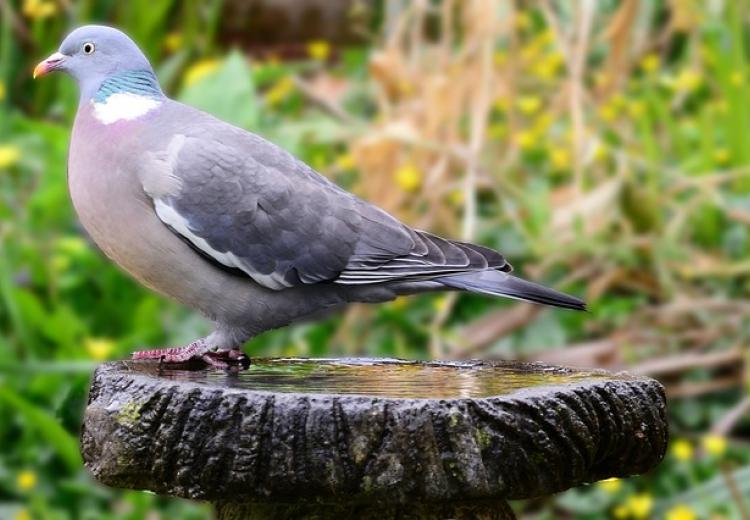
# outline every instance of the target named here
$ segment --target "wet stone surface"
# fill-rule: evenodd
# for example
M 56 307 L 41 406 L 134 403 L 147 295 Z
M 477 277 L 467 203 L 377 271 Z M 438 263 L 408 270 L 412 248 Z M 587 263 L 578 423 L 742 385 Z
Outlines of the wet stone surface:
M 540 365 L 484 362 L 408 362 L 393 360 L 348 359 L 334 360 L 275 359 L 254 361 L 249 370 L 234 373 L 209 370 L 161 370 L 158 363 L 128 361 L 103 364 L 94 375 L 82 432 L 82 452 L 87 466 L 97 479 L 110 486 L 150 490 L 163 494 L 216 502 L 220 518 L 368 518 L 513 518 L 504 500 L 540 496 L 599 479 L 643 473 L 660 462 L 666 449 L 667 431 L 664 389 L 653 379 L 603 372 L 584 372 Z

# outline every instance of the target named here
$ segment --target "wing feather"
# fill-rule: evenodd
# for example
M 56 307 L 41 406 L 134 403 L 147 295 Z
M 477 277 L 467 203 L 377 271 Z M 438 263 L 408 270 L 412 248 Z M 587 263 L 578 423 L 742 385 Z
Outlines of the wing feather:
M 304 284 L 329 283 L 357 285 L 412 281 L 489 268 L 508 271 L 511 267 L 500 254 L 484 247 L 449 240 L 424 232 L 413 230 L 382 210 L 341 189 L 280 148 L 261 138 L 204 115 L 202 123 L 175 137 L 166 149 L 155 154 L 143 166 L 145 173 L 140 174 L 145 190 L 153 199 L 156 214 L 171 230 L 218 264 L 245 274 L 261 285 L 277 290 Z M 146 189 L 157 184 L 156 175 L 173 177 L 173 191 Z

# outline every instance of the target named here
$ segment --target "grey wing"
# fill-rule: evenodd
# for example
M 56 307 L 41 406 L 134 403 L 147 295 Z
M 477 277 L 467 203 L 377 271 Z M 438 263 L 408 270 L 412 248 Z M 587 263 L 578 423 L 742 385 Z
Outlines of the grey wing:
M 451 241 L 411 229 L 387 213 L 341 189 L 277 146 L 252 134 L 246 134 L 240 139 L 234 134 L 226 141 L 177 135 L 165 151 L 155 156 L 141 178 L 146 192 L 152 197 L 157 215 L 166 225 L 212 261 L 240 271 L 265 287 L 276 290 L 300 285 L 329 282 L 354 285 L 425 279 L 472 270 L 491 269 L 511 270 L 500 253 L 479 246 Z

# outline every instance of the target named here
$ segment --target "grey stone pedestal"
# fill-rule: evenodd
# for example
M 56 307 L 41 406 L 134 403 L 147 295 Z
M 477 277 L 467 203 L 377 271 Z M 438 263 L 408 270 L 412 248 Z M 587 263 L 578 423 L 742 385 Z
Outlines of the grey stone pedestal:
M 158 363 L 128 361 L 103 364 L 94 375 L 82 433 L 82 451 L 87 468 L 103 484 L 213 502 L 220 519 L 295 518 L 345 519 L 462 518 L 513 519 L 506 500 L 543 496 L 587 482 L 647 472 L 662 459 L 668 442 L 664 392 L 660 384 L 651 379 L 604 372 L 583 372 L 539 365 L 481 362 L 411 362 L 370 359 L 318 360 L 276 359 L 255 361 L 248 370 L 235 373 L 206 370 L 161 370 Z

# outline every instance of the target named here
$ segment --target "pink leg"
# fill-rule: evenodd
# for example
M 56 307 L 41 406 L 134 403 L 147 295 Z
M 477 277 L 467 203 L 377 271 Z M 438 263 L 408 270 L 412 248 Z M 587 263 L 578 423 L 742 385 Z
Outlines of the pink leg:
M 201 358 L 209 349 L 204 340 L 200 339 L 191 343 L 187 346 L 149 350 L 137 351 L 132 354 L 132 359 L 144 360 L 145 359 L 156 359 L 166 363 L 183 363 L 195 358 Z

